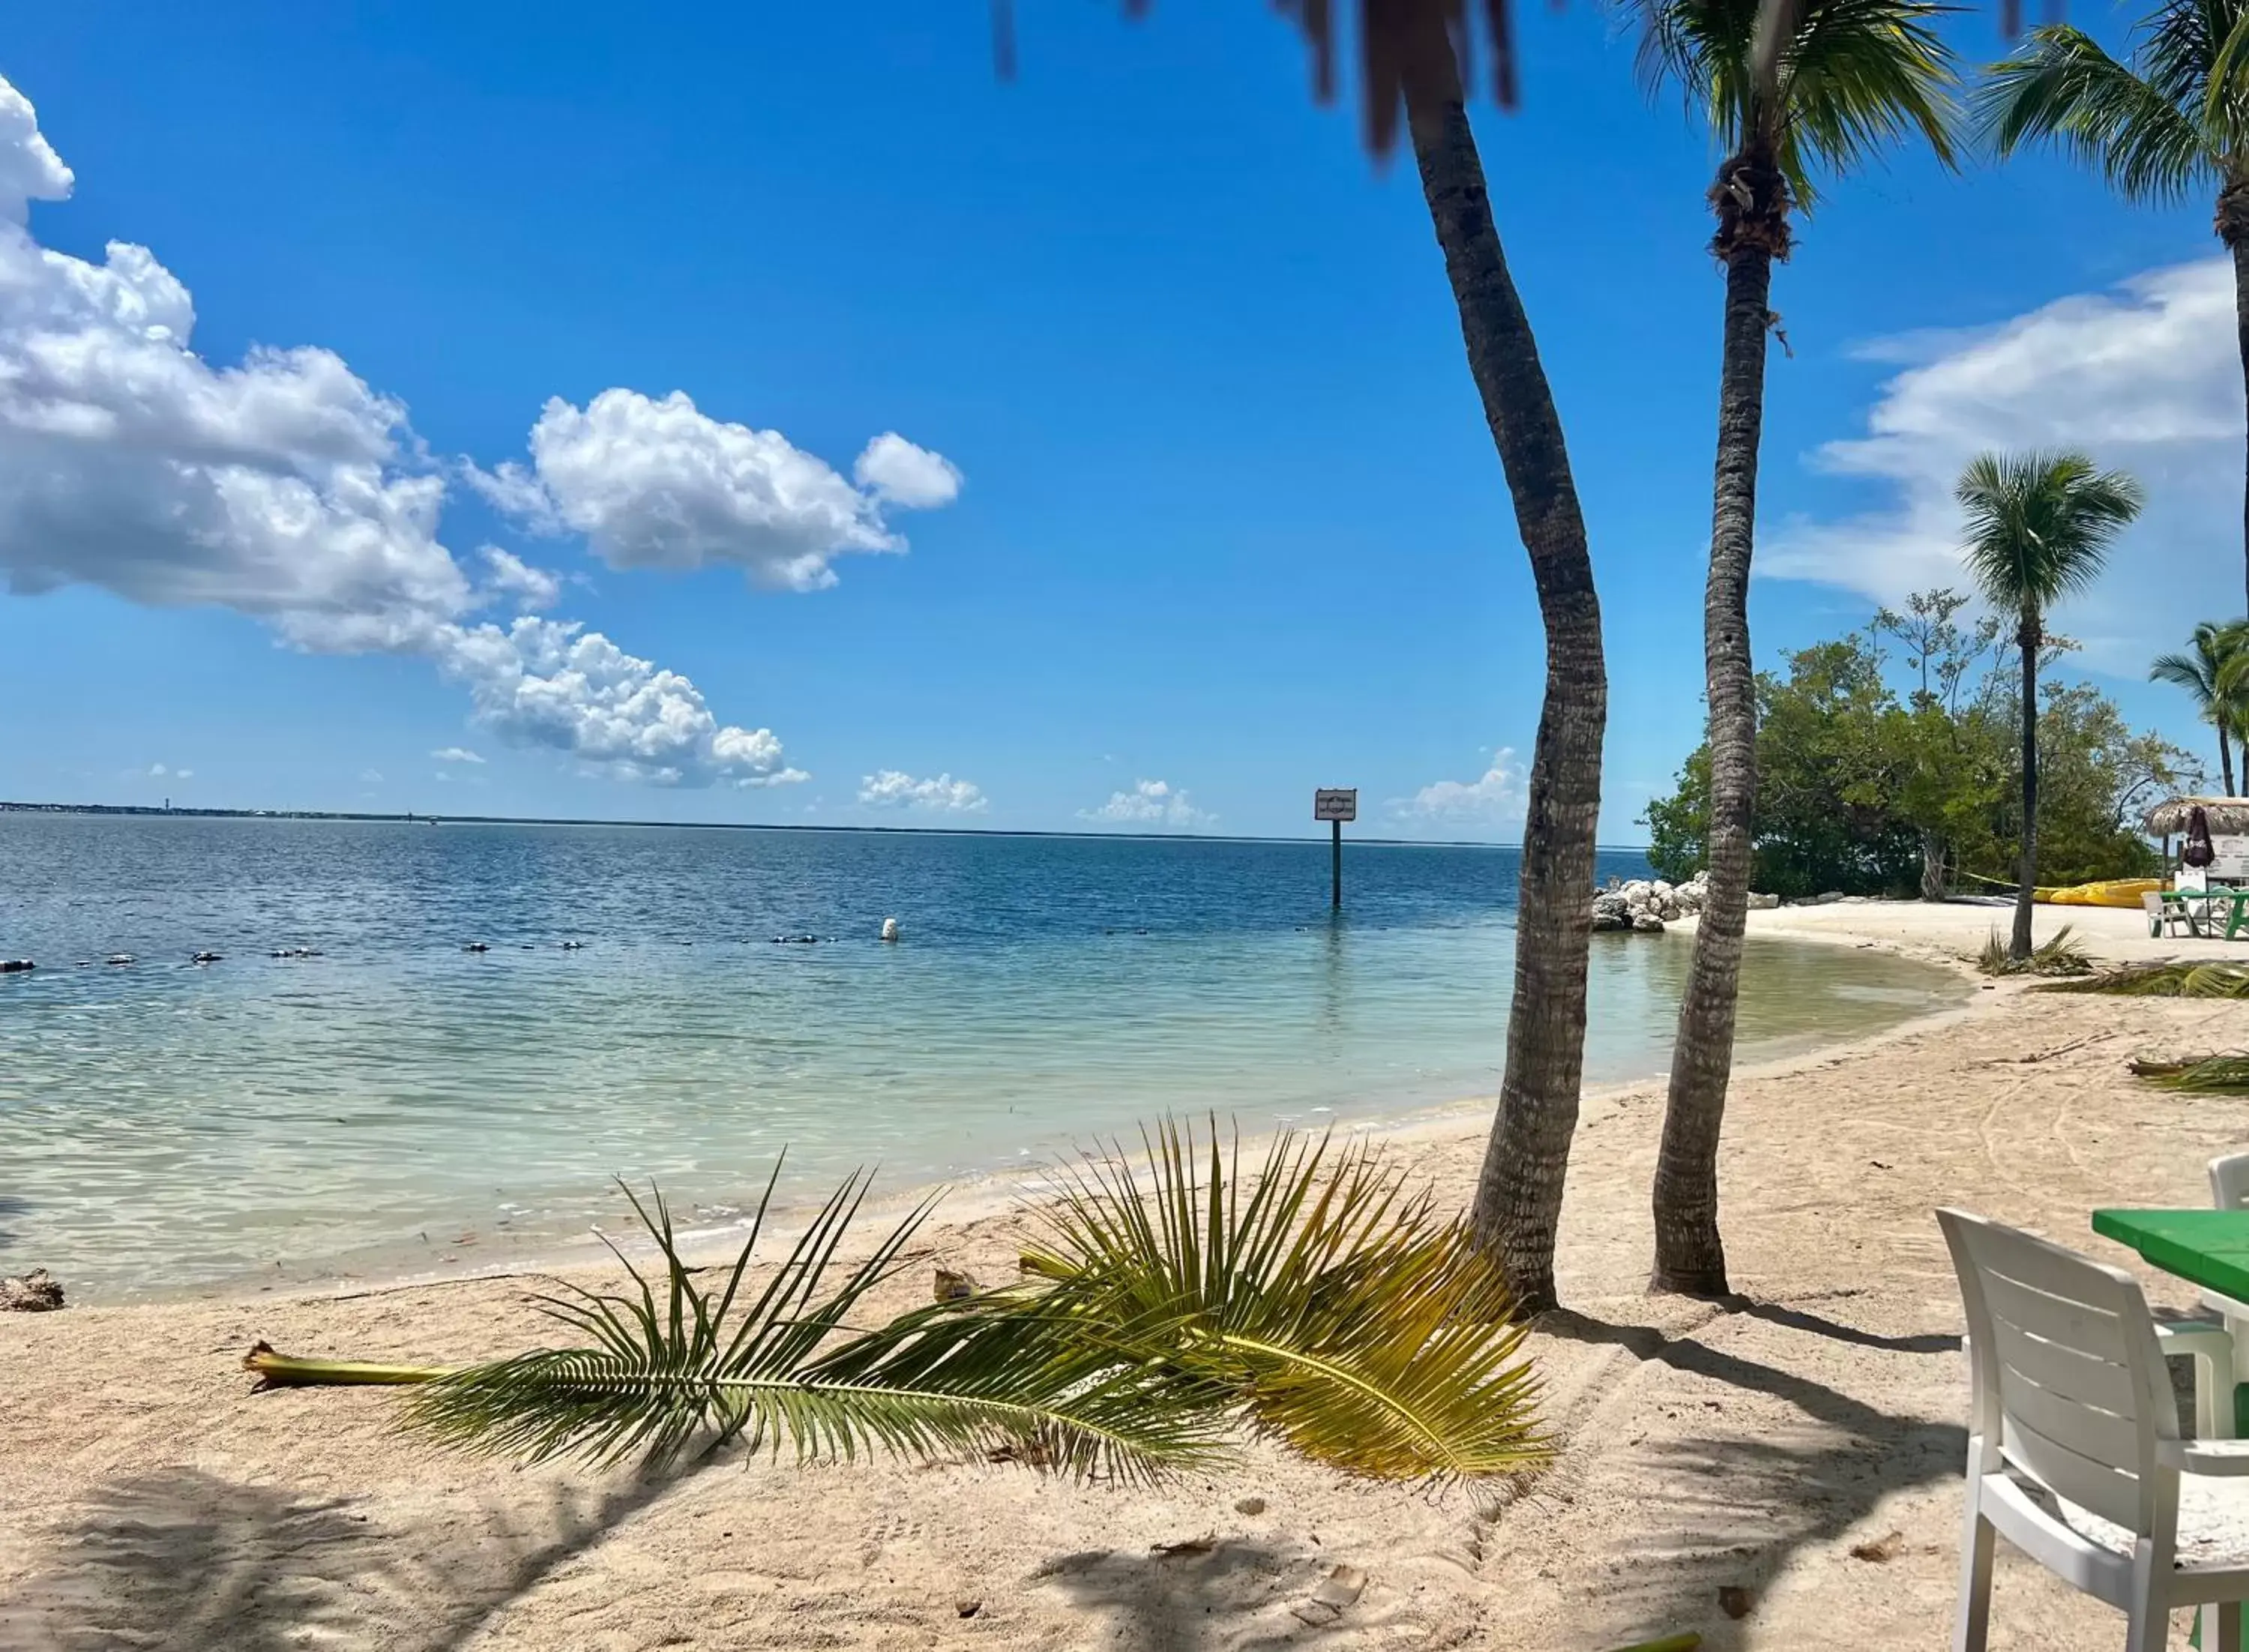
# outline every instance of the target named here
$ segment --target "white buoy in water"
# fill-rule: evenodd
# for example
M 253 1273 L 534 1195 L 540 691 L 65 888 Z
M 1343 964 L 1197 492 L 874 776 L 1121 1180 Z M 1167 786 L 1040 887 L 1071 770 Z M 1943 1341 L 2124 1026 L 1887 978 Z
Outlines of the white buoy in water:
M 894 915 L 884 919 L 881 927 L 880 940 L 888 943 L 897 943 L 899 938 L 899 928 L 898 920 Z

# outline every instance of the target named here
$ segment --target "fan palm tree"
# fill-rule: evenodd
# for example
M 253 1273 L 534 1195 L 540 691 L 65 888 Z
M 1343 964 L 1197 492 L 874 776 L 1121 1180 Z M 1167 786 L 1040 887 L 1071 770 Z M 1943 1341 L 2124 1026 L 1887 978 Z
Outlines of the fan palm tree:
M 2249 620 L 2224 622 L 2202 621 L 2194 627 L 2188 651 L 2163 654 L 2151 663 L 2149 678 L 2185 689 L 2193 703 L 2198 716 L 2216 728 L 2225 794 L 2235 795 L 2231 737 L 2249 727 Z
M 1889 143 L 1916 134 L 1950 165 L 1952 57 L 1932 27 L 1944 7 L 1930 0 L 1799 0 L 1778 31 L 1767 28 L 1759 0 L 1629 0 L 1640 28 L 1640 66 L 1651 85 L 1677 84 L 1726 151 L 1708 196 L 1718 223 L 1710 247 L 1726 278 L 1711 541 L 1704 615 L 1710 783 L 1708 897 L 1700 919 L 1675 1045 L 1663 1141 L 1653 1195 L 1657 1240 L 1654 1288 L 1719 1296 L 1729 1288 L 1717 1223 L 1716 1152 L 1731 1060 L 1750 872 L 1755 787 L 1755 689 L 1747 616 L 1768 337 L 1779 319 L 1768 307 L 1772 265 L 1791 253 L 1791 214 L 1812 207 L 1817 176 L 1849 171 Z
M 2033 31 L 2021 51 L 1993 67 L 1977 99 L 1979 123 L 2002 156 L 2034 141 L 2053 140 L 2102 172 L 2112 186 L 2130 201 L 2170 202 L 2205 189 L 2215 196 L 2214 231 L 2232 256 L 2235 278 L 2239 346 L 2245 383 L 2249 385 L 2249 0 L 2163 0 L 2136 28 L 2129 64 L 2117 62 L 2081 30 L 2059 24 Z M 2244 468 L 2244 585 L 2249 587 L 2249 466 Z
M 2087 456 L 2069 452 L 1981 455 L 1969 463 L 1956 486 L 1956 497 L 1966 515 L 1964 559 L 1986 601 L 1994 611 L 2015 613 L 2021 659 L 2021 827 L 2019 888 L 2009 956 L 2027 960 L 2032 951 L 2032 907 L 2037 877 L 2037 673 L 2046 614 L 2059 599 L 2087 589 L 2101 572 L 2115 539 L 2142 510 L 2145 493 L 2136 479 L 2122 470 L 2098 471 Z
M 930 1205 L 913 1210 L 864 1260 L 829 1282 L 867 1182 L 848 1179 L 760 1285 L 752 1258 L 772 1202 L 770 1183 L 739 1258 L 706 1289 L 681 1257 L 664 1203 L 636 1204 L 664 1262 L 660 1281 L 627 1264 L 631 1289 L 541 1299 L 576 1343 L 470 1366 L 421 1368 L 292 1359 L 259 1344 L 245 1362 L 270 1385 L 415 1384 L 406 1420 L 444 1442 L 537 1461 L 571 1455 L 604 1464 L 636 1457 L 658 1467 L 734 1444 L 819 1458 L 881 1450 L 913 1457 L 981 1450 L 1080 1475 L 1143 1477 L 1210 1462 L 1243 1426 L 1338 1470 L 1392 1479 L 1471 1478 L 1538 1464 L 1548 1456 L 1501 1268 L 1462 1224 L 1437 1220 L 1433 1203 L 1372 1148 L 1283 1134 L 1251 1179 L 1212 1130 L 1206 1152 L 1192 1131 L 1167 1123 L 1149 1141 L 1145 1171 L 1118 1155 L 1088 1161 L 1037 1210 L 1020 1284 L 857 1328 L 873 1293 L 894 1278 Z

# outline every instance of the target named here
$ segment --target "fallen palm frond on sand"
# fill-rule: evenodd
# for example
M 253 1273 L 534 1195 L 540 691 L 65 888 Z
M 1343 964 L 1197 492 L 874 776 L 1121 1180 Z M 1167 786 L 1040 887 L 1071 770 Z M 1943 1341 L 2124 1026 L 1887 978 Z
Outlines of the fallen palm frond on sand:
M 2225 962 L 2170 961 L 2129 965 L 2094 975 L 2083 979 L 2053 983 L 2034 990 L 2049 991 L 2102 993 L 2113 995 L 2222 999 L 2249 998 L 2249 966 Z
M 632 1285 L 615 1295 L 574 1288 L 536 1299 L 578 1342 L 468 1366 L 438 1368 L 292 1359 L 260 1344 L 244 1361 L 270 1386 L 411 1385 L 404 1421 L 444 1443 L 535 1462 L 569 1455 L 605 1464 L 638 1457 L 656 1466 L 733 1445 L 829 1460 L 877 1450 L 920 1458 L 980 1450 L 1075 1475 L 1135 1480 L 1210 1463 L 1245 1429 L 1342 1471 L 1392 1480 L 1475 1478 L 1544 1464 L 1551 1452 L 1534 1416 L 1535 1381 L 1496 1264 L 1372 1147 L 1283 1134 L 1248 1177 L 1240 1151 L 1169 1121 L 1147 1138 L 1142 1166 L 1120 1154 L 1090 1158 L 1036 1210 L 1020 1284 L 916 1308 L 867 1330 L 856 1324 L 870 1295 L 901 1272 L 903 1253 L 932 1209 L 925 1202 L 848 1272 L 836 1259 L 869 1187 L 865 1176 L 849 1177 L 760 1285 L 753 1257 L 773 1202 L 770 1182 L 741 1251 L 718 1285 L 705 1289 L 683 1259 L 662 1198 L 633 1203 L 664 1264 L 652 1279 L 618 1251 Z
M 2249 1094 L 2249 1054 L 2231 1053 L 2183 1059 L 2139 1059 L 2129 1063 L 2132 1073 L 2160 1087 L 2191 1093 L 2219 1094 Z

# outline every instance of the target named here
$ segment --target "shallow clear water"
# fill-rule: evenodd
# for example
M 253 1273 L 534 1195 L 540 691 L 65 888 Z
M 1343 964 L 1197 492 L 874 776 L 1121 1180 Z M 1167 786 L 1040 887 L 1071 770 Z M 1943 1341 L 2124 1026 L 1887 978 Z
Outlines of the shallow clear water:
M 1035 1160 L 1168 1110 L 1215 1111 L 1251 1127 L 1389 1116 L 1496 1088 L 1510 983 L 1517 854 L 1504 850 L 1365 846 L 1348 851 L 1346 915 L 1330 919 L 1325 844 L 0 815 L 0 956 L 36 957 L 36 972 L 0 977 L 0 1272 L 44 1265 L 90 1299 L 198 1284 L 492 1261 L 617 1216 L 613 1176 L 658 1180 L 676 1204 L 716 1220 L 751 1200 L 782 1148 L 804 1192 L 877 1160 L 892 1188 Z M 1957 997 L 1950 977 L 1878 953 L 1762 943 L 1751 945 L 1742 1004 L 1743 1055 L 1871 1029 Z M 1588 1081 L 1631 1078 L 1663 1066 L 1689 947 L 1676 937 L 1596 936 Z M 1637 854 L 1606 855 L 1602 874 L 1646 874 Z M 876 939 L 884 916 L 901 920 L 899 945 Z

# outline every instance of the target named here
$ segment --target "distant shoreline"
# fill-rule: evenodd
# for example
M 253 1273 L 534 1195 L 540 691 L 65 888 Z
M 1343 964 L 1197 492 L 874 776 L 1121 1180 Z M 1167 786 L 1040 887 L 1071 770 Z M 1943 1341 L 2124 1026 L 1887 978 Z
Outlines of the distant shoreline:
M 633 828 L 1014 838 L 1316 844 L 1326 841 L 1325 837 L 1162 832 L 1104 832 L 822 823 L 753 823 L 571 817 L 512 817 L 459 813 L 426 813 L 20 802 L 0 799 L 0 812 L 100 816 L 162 817 L 446 825 L 629 827 Z M 1346 841 L 1352 847 L 1459 847 L 1520 852 L 1518 843 L 1468 840 L 1418 840 L 1353 836 Z M 1599 852 L 1645 854 L 1647 845 L 1598 845 Z

